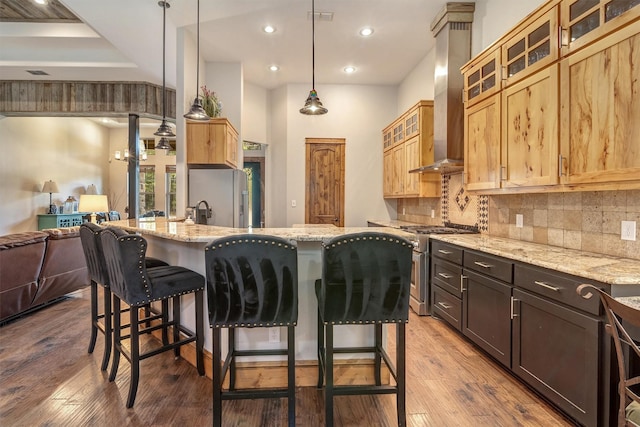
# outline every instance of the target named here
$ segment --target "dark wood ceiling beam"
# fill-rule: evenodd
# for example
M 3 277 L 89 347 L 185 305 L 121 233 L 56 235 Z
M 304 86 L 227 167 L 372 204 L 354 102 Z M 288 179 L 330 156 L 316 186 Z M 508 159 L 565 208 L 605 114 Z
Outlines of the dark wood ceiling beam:
M 45 5 L 36 4 L 33 0 L 2 0 L 0 3 L 0 22 L 81 22 L 81 20 L 65 7 L 57 0 L 48 0 Z
M 6 80 L 0 82 L 0 114 L 7 116 L 122 116 L 130 114 L 137 114 L 142 117 L 157 118 L 162 119 L 162 86 L 155 85 L 147 82 L 97 82 L 75 81 L 40 81 Z M 172 89 L 167 89 L 167 119 L 175 119 L 176 113 L 176 92 Z

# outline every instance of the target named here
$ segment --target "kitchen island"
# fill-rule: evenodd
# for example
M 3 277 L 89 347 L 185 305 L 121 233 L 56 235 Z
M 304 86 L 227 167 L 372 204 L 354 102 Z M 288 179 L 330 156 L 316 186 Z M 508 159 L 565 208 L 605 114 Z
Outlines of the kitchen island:
M 218 238 L 247 233 L 262 234 L 280 237 L 296 243 L 298 248 L 299 319 L 296 328 L 296 357 L 297 365 L 308 369 L 297 372 L 297 385 L 314 385 L 317 380 L 317 336 L 317 305 L 314 289 L 315 280 L 321 277 L 321 244 L 335 237 L 351 233 L 374 231 L 366 227 L 319 227 L 315 226 L 287 228 L 251 228 L 247 229 L 191 224 L 159 218 L 142 218 L 109 222 L 108 225 L 122 229 L 129 232 L 141 234 L 148 242 L 147 255 L 162 259 L 172 264 L 189 268 L 205 276 L 205 245 Z M 285 343 L 280 340 L 280 327 L 276 331 L 266 328 L 250 329 L 246 328 L 235 332 L 240 348 L 283 348 Z M 373 345 L 372 334 L 364 332 L 368 326 L 341 326 L 335 337 L 336 346 L 360 346 Z M 194 303 L 192 296 L 186 296 L 182 305 L 184 325 L 193 329 L 195 324 L 193 319 Z M 383 232 L 414 240 L 414 235 L 401 230 L 388 228 Z M 205 333 L 205 350 L 210 352 L 212 348 L 211 333 Z M 264 362 L 264 360 L 257 360 L 246 358 L 251 362 Z M 358 364 L 352 362 L 348 365 L 357 368 Z M 267 362 L 275 362 L 280 359 L 268 359 Z M 282 340 L 287 340 L 283 332 Z M 226 354 L 226 344 L 222 351 Z M 211 363 L 206 363 L 208 371 Z M 357 377 L 357 372 L 349 376 Z M 208 325 L 208 313 L 205 325 Z

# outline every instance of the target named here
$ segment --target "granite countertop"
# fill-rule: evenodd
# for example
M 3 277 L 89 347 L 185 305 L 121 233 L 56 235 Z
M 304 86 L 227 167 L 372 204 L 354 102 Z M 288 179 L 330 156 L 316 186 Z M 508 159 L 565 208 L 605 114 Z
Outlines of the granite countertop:
M 430 235 L 431 238 L 449 243 L 522 262 L 614 285 L 640 285 L 640 260 L 624 258 L 552 246 L 478 234 L 448 234 L 446 235 Z
M 398 229 L 403 226 L 410 226 L 423 225 L 425 224 L 421 224 L 410 222 L 399 220 L 367 220 L 368 222 L 369 223 L 377 225 L 381 227 L 387 227 L 394 228 Z
M 172 220 L 159 217 L 153 218 L 144 218 L 115 221 L 108 222 L 106 225 L 117 227 L 127 231 L 159 237 L 182 242 L 203 242 L 207 243 L 218 238 L 247 233 L 272 235 L 284 238 L 292 241 L 325 242 L 335 237 L 350 233 L 367 232 L 376 231 L 366 227 L 344 227 L 326 226 L 320 227 L 312 225 L 299 227 L 283 228 L 235 228 L 194 224 L 189 225 L 180 220 Z M 388 228 L 383 231 L 415 242 L 415 235 L 395 228 Z

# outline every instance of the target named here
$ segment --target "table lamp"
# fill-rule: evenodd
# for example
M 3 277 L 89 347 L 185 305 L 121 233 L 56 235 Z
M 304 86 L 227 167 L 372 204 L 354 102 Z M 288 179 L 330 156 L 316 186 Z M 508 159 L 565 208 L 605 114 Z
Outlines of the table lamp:
M 95 224 L 97 223 L 96 216 L 96 212 L 108 212 L 108 200 L 106 195 L 81 195 L 79 203 L 79 212 L 87 212 L 91 213 L 91 222 Z
M 49 193 L 50 197 L 50 202 L 49 207 L 48 214 L 56 214 L 57 212 L 55 205 L 52 204 L 52 194 L 55 193 L 59 193 L 59 190 L 56 183 L 51 180 L 47 181 L 45 181 L 41 192 L 44 193 Z
M 97 187 L 94 185 L 96 184 L 91 184 L 87 186 L 86 193 L 88 195 L 97 195 Z

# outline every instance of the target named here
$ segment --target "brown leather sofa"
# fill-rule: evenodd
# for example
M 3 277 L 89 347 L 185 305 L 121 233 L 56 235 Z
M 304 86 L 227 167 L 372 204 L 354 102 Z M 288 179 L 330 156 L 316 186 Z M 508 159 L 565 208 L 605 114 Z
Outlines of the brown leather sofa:
M 65 228 L 26 232 L 0 236 L 0 322 L 4 322 L 25 312 L 48 303 L 89 284 L 89 279 L 79 235 L 79 227 Z

